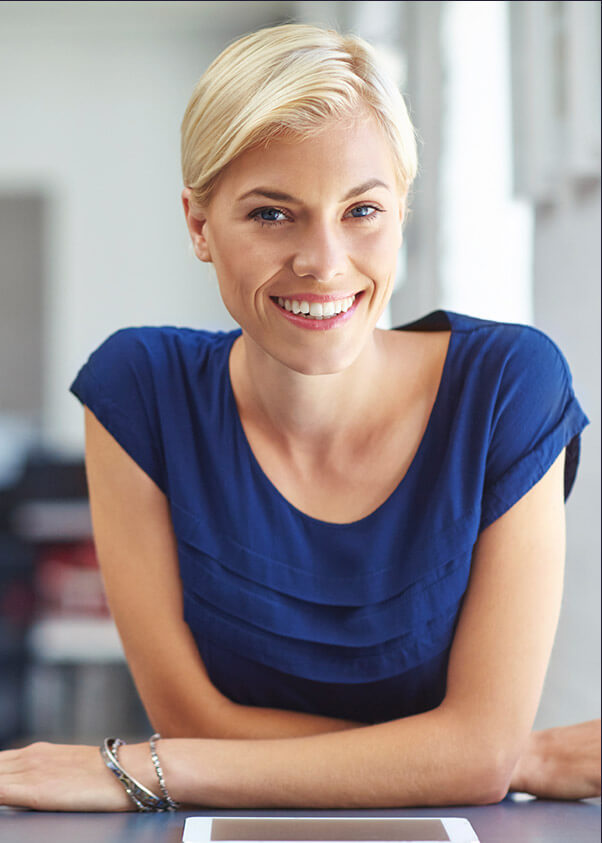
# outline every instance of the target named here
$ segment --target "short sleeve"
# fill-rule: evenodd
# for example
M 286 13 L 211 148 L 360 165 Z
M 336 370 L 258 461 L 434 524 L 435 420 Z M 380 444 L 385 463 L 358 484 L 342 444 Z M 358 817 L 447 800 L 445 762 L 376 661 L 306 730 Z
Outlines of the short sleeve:
M 569 366 L 558 347 L 542 332 L 526 326 L 505 326 L 511 332 L 500 370 L 497 394 L 492 418 L 482 501 L 480 529 L 484 529 L 508 510 L 541 479 L 566 446 L 564 496 L 566 501 L 574 483 L 580 455 L 580 434 L 589 422 L 574 394 Z
M 156 330 L 145 328 L 125 328 L 114 333 L 97 348 L 82 367 L 70 387 L 70 391 L 91 410 L 99 421 L 132 458 L 151 478 L 161 490 L 165 491 L 165 463 L 159 435 L 159 416 L 157 406 L 157 385 L 155 372 L 161 352 L 157 345 Z

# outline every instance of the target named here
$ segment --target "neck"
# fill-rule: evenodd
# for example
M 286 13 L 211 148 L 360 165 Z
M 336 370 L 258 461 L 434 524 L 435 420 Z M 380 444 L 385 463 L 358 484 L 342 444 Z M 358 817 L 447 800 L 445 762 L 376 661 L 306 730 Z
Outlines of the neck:
M 287 451 L 310 448 L 314 453 L 327 452 L 336 440 L 353 438 L 354 430 L 368 431 L 382 399 L 383 375 L 385 368 L 385 350 L 381 331 L 376 330 L 356 360 L 342 372 L 319 375 L 306 375 L 293 371 L 265 353 L 244 333 L 234 344 L 230 359 L 230 375 L 241 419 L 268 432 Z

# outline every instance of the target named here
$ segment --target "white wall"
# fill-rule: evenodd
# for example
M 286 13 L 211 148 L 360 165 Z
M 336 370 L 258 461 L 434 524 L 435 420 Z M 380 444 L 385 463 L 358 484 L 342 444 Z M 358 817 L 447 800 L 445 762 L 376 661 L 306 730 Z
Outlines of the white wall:
M 506 3 L 477 0 L 443 3 L 441 27 L 441 49 L 444 70 L 443 119 L 440 190 L 441 260 L 441 306 L 450 310 L 496 320 L 524 323 L 532 323 L 532 263 L 533 213 L 529 202 L 513 195 L 513 157 L 511 119 L 511 86 L 509 29 Z
M 600 432 L 602 419 L 600 405 L 600 4 L 589 2 L 556 3 L 544 1 L 508 4 L 511 25 L 515 155 L 514 181 L 516 193 L 532 205 L 534 213 L 533 250 L 533 316 L 535 324 L 550 335 L 561 348 L 571 367 L 575 392 L 592 424 L 582 434 L 581 462 L 575 487 L 567 504 L 567 545 L 565 587 L 560 622 L 536 724 L 542 727 L 600 716 Z
M 600 715 L 600 557 L 600 475 L 601 453 L 600 433 L 602 421 L 600 395 L 600 183 L 565 189 L 552 207 L 537 208 L 534 249 L 534 310 L 537 324 L 555 338 L 570 363 L 575 391 L 591 423 L 582 436 L 581 460 L 576 483 L 567 505 L 567 558 L 564 596 L 559 626 L 538 720 L 543 727 L 557 723 L 593 718 Z

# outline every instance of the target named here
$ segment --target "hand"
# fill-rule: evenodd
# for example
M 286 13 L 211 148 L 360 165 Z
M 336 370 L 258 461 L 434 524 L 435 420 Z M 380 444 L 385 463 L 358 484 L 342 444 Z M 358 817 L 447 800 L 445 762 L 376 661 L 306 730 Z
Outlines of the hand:
M 62 745 L 46 743 L 34 743 L 24 748 L 0 752 L 0 804 L 48 811 L 127 811 L 135 808 L 117 778 L 108 770 L 97 747 L 77 745 Z M 147 744 L 138 744 L 120 748 L 120 759 L 128 771 L 145 784 L 152 782 L 153 770 Z
M 532 733 L 525 751 L 517 763 L 510 785 L 510 790 L 527 792 L 542 798 L 572 800 L 600 796 L 601 792 L 601 721 L 597 719 L 566 727 L 558 727 Z

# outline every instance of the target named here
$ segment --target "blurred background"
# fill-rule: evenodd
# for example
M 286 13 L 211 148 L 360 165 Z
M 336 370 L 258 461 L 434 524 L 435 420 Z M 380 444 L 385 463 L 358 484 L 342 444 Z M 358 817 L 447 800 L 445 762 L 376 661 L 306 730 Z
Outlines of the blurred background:
M 400 257 L 396 289 L 382 325 L 397 325 L 441 307 L 482 317 L 533 324 L 556 340 L 571 365 L 576 393 L 592 423 L 583 435 L 580 473 L 569 503 L 566 587 L 559 630 L 536 725 L 542 728 L 600 716 L 600 4 L 594 2 L 215 2 L 0 2 L 0 748 L 34 738 L 96 742 L 107 734 L 146 736 L 149 732 L 105 604 L 92 541 L 83 462 L 83 413 L 68 387 L 90 352 L 112 332 L 127 325 L 166 324 L 216 329 L 232 327 L 210 269 L 191 256 L 180 203 L 179 124 L 195 81 L 224 46 L 240 35 L 265 26 L 294 21 L 327 24 L 362 35 L 377 47 L 403 91 L 419 134 L 421 167 Z

